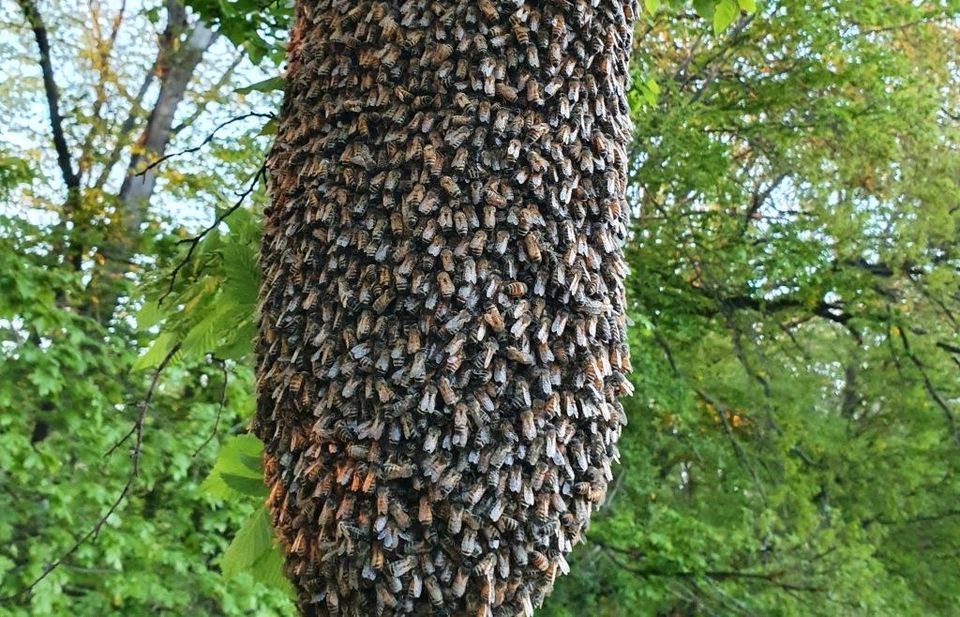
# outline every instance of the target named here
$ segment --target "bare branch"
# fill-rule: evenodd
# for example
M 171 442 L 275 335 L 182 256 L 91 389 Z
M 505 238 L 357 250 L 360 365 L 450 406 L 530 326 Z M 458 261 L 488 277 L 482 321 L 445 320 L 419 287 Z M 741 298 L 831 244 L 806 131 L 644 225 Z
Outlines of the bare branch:
M 251 112 L 228 119 L 220 124 L 201 142 L 195 146 L 176 152 L 164 155 L 144 168 L 144 169 L 136 174 L 138 177 L 144 175 L 152 170 L 164 162 L 172 158 L 197 152 L 212 141 L 219 130 L 229 125 L 252 117 L 273 119 L 276 116 L 272 113 Z
M 234 59 L 220 77 L 216 83 L 209 91 L 204 100 L 197 103 L 195 109 L 190 115 L 170 130 L 174 135 L 178 134 L 186 128 L 190 126 L 203 114 L 206 109 L 206 103 L 214 99 L 219 96 L 220 90 L 230 82 L 236 69 L 245 58 L 245 54 L 239 53 Z

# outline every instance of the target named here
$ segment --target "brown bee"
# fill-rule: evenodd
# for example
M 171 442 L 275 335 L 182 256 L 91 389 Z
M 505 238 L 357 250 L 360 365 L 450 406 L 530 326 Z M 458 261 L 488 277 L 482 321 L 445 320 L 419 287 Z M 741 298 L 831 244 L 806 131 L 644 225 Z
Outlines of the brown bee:
M 462 237 L 467 235 L 471 226 L 466 213 L 462 210 L 456 210 L 453 215 L 454 227 L 458 235 Z
M 495 304 L 490 304 L 484 314 L 484 319 L 489 326 L 496 332 L 500 332 L 503 331 L 505 326 L 503 318 Z
M 431 503 L 427 495 L 422 495 L 419 500 L 418 519 L 419 523 L 430 525 L 433 520 L 433 516 Z
M 404 530 L 408 529 L 411 524 L 411 520 L 409 516 L 397 502 L 390 503 L 389 510 L 390 514 L 396 522 L 399 529 Z
M 437 580 L 434 576 L 428 576 L 424 581 L 424 586 L 426 589 L 432 605 L 439 608 L 443 603 L 443 595 L 442 590 Z
M 469 244 L 470 251 L 473 256 L 478 257 L 482 255 L 486 246 L 487 234 L 482 230 L 475 231 L 475 233 Z
M 458 197 L 461 193 L 461 189 L 455 180 L 449 176 L 444 176 L 440 178 L 440 185 L 446 193 L 452 197 Z
M 371 567 L 377 570 L 383 570 L 385 559 L 383 551 L 380 545 L 374 543 L 371 548 Z
M 495 22 L 499 20 L 499 11 L 497 10 L 493 0 L 479 0 L 478 5 L 484 17 L 490 22 Z
M 516 88 L 504 82 L 497 82 L 495 86 L 495 92 L 497 96 L 509 103 L 512 103 L 516 101 L 518 97 Z
M 524 244 L 527 255 L 530 260 L 536 263 L 540 263 L 542 260 L 542 253 L 535 234 L 526 234 L 524 238 Z
M 503 292 L 512 297 L 517 297 L 525 295 L 528 290 L 527 284 L 520 281 L 513 281 L 503 286 Z
M 448 405 L 453 405 L 459 398 L 451 383 L 447 377 L 441 377 L 438 383 L 438 391 L 444 403 Z
M 515 37 L 518 43 L 525 46 L 529 44 L 530 41 L 529 36 L 529 30 L 520 19 L 516 13 L 510 17 L 509 21 Z
M 468 159 L 468 152 L 466 148 L 460 147 L 455 153 L 450 166 L 456 171 L 462 173 L 466 167 Z
M 402 478 L 408 478 L 412 476 L 415 470 L 415 466 L 411 464 L 402 464 L 386 463 L 383 467 L 385 474 L 385 479 L 390 480 L 394 480 Z

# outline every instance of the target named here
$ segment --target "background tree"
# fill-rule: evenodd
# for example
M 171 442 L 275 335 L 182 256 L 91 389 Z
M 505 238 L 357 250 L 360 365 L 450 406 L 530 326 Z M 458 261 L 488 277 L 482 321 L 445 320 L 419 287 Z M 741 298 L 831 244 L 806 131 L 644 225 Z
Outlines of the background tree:
M 721 37 L 711 37 L 692 14 L 658 14 L 642 27 L 636 70 L 656 82 L 658 93 L 637 90 L 634 186 L 638 187 L 630 294 L 638 315 L 633 348 L 638 395 L 631 400 L 620 477 L 606 516 L 598 518 L 572 578 L 562 585 L 547 614 L 623 614 L 623 606 L 635 605 L 639 614 L 955 614 L 957 518 L 957 341 L 958 263 L 956 19 L 957 6 L 848 2 L 786 2 L 767 3 L 757 14 L 741 18 Z
M 213 562 L 250 507 L 215 507 L 198 489 L 213 456 L 213 446 L 203 447 L 217 424 L 222 432 L 242 430 L 251 408 L 251 370 L 224 355 L 209 358 L 187 346 L 154 390 L 149 410 L 142 405 L 152 374 L 131 372 L 138 350 L 156 337 L 134 323 L 143 275 L 179 252 L 174 243 L 210 217 L 209 210 L 236 199 L 220 183 L 239 187 L 259 164 L 265 141 L 247 132 L 265 121 L 245 114 L 273 108 L 260 94 L 234 95 L 235 81 L 258 77 L 246 53 L 225 43 L 181 4 L 34 3 L 27 1 L 1 5 L 5 34 L 0 51 L 0 107 L 3 118 L 0 282 L 0 482 L 4 497 L 0 515 L 0 614 L 214 613 L 250 610 L 268 603 L 287 606 L 284 594 L 222 578 Z M 221 122 L 245 115 L 222 131 L 193 158 L 178 157 L 147 170 L 160 156 L 198 145 Z M 20 593 L 60 558 L 62 562 L 28 597 Z M 130 451 L 137 450 L 137 478 L 131 477 Z M 67 552 L 94 529 L 97 536 Z M 143 413 L 136 435 L 127 435 Z

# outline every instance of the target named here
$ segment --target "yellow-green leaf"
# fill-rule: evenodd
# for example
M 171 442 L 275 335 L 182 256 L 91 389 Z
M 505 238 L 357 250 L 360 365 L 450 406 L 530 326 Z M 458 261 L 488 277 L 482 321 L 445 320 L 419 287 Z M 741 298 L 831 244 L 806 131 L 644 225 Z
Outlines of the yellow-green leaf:
M 720 33 L 733 23 L 739 14 L 739 7 L 736 0 L 723 0 L 716 5 L 713 16 L 713 27 L 716 34 Z

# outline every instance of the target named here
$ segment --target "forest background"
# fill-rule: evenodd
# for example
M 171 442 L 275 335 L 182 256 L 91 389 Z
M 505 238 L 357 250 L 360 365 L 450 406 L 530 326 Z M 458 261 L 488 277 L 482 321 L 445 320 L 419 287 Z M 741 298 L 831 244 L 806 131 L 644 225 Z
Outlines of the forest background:
M 635 124 L 630 195 L 635 210 L 629 247 L 634 395 L 610 497 L 540 615 L 845 615 L 960 615 L 960 380 L 960 2 L 889 0 L 645 0 L 636 33 L 630 99 Z M 245 433 L 253 407 L 252 360 L 263 161 L 280 96 L 283 49 L 290 5 L 262 1 L 2 0 L 0 12 L 0 615 L 292 615 L 294 611 L 263 511 L 257 441 Z

